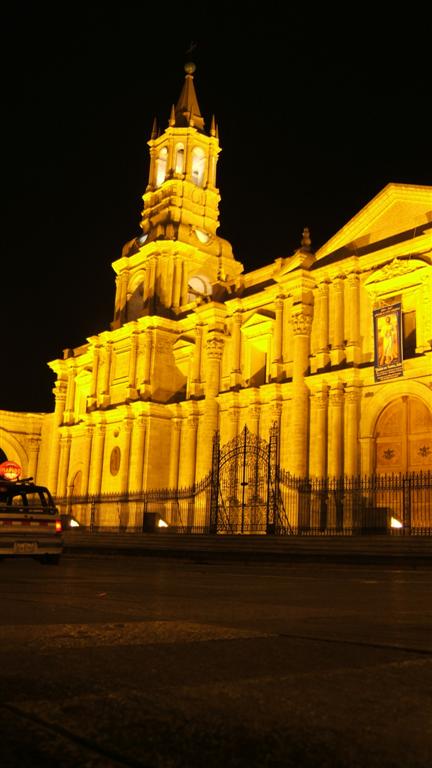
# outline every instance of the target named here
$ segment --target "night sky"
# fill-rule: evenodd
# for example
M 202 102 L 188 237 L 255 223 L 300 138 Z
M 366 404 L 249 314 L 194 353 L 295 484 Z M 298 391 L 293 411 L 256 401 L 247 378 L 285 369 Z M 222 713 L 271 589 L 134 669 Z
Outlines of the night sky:
M 195 87 L 207 130 L 214 112 L 218 125 L 221 146 L 217 182 L 221 194 L 219 235 L 228 239 L 246 271 L 291 254 L 299 244 L 303 227 L 309 226 L 314 250 L 320 247 L 390 182 L 431 185 L 430 122 L 430 21 L 423 5 L 388 6 L 383 18 L 376 18 L 378 6 L 328 5 L 322 11 L 305 3 L 301 12 L 281 3 L 262 3 L 266 10 L 255 16 L 251 4 L 144 3 L 113 6 L 63 3 L 48 9 L 32 3 L 2 12 L 3 87 L 3 221 L 0 316 L 2 330 L 0 392 L 0 409 L 23 411 L 53 411 L 53 374 L 46 363 L 63 356 L 63 349 L 84 344 L 88 336 L 108 329 L 113 316 L 116 277 L 110 264 L 121 255 L 121 245 L 140 233 L 139 222 L 148 175 L 148 145 L 154 115 L 163 129 L 167 126 L 171 105 L 179 99 L 186 60 L 196 63 Z

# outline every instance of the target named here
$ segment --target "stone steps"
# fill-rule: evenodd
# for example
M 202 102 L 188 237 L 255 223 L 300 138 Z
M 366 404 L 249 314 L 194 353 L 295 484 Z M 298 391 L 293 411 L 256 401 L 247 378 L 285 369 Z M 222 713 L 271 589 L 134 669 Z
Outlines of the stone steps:
M 379 559 L 388 561 L 405 560 L 413 560 L 432 565 L 432 536 L 361 536 L 355 537 L 333 536 L 288 536 L 230 535 L 174 534 L 162 531 L 153 534 L 120 532 L 93 532 L 76 530 L 65 532 L 65 552 L 73 552 L 98 551 L 108 553 L 128 551 L 132 554 L 159 554 L 163 556 L 216 556 L 243 559 L 243 558 L 260 560 L 265 559 L 304 558 L 352 561 L 367 561 Z

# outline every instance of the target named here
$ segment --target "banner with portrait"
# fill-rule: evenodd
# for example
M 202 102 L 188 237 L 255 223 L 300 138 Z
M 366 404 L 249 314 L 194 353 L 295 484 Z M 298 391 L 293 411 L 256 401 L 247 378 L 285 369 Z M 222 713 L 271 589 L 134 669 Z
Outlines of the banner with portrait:
M 374 326 L 374 353 L 375 381 L 381 381 L 402 376 L 403 374 L 402 331 L 402 320 L 401 303 L 373 310 Z

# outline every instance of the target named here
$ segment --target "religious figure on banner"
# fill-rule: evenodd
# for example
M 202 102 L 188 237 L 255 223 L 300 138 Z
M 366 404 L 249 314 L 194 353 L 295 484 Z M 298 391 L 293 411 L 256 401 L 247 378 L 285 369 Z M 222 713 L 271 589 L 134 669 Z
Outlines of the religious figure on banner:
M 397 323 L 397 317 L 395 313 L 389 313 L 379 318 L 378 323 L 378 362 L 380 366 L 392 364 L 399 361 L 400 357 Z

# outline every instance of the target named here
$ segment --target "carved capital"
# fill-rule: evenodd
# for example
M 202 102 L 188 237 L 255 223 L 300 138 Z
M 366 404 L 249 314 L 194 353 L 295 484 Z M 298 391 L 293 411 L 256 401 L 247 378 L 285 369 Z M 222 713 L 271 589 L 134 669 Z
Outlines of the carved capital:
M 344 401 L 344 390 L 342 386 L 333 388 L 331 391 L 329 397 L 331 406 L 339 407 L 343 405 Z
M 329 396 L 328 391 L 323 390 L 315 393 L 314 396 L 313 401 L 315 405 L 318 410 L 323 410 L 327 409 L 329 400 Z
M 207 339 L 206 346 L 206 351 L 208 359 L 215 359 L 220 360 L 222 356 L 223 352 L 224 345 L 224 341 L 222 337 L 218 335 L 214 335 Z
M 329 284 L 326 282 L 321 282 L 323 283 L 319 283 L 317 287 L 318 293 L 319 298 L 328 298 L 329 292 Z
M 294 335 L 309 335 L 311 331 L 312 321 L 312 316 L 302 313 L 300 313 L 292 316 L 292 323 L 293 331 Z
M 260 406 L 256 405 L 250 405 L 248 409 L 248 413 L 250 418 L 255 420 L 259 419 L 261 409 Z
M 350 289 L 355 289 L 358 287 L 359 283 L 359 275 L 356 273 L 352 272 L 348 274 L 347 279 L 347 283 Z
M 345 395 L 345 399 L 349 406 L 350 405 L 357 405 L 360 399 L 360 394 L 357 388 L 351 388 L 346 391 Z

